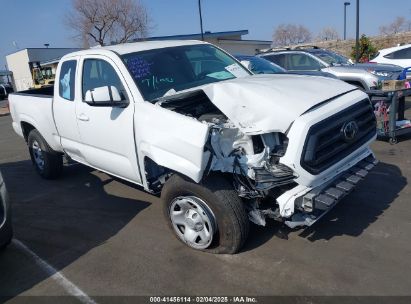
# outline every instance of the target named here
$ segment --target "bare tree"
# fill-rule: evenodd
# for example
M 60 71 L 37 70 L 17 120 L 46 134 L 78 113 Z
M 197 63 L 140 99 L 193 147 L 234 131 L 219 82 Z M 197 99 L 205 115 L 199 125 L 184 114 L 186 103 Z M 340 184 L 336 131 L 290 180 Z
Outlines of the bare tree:
M 273 45 L 281 46 L 285 46 L 289 44 L 290 44 L 290 36 L 293 34 L 291 34 L 289 26 L 282 24 L 283 25 L 279 25 L 275 30 L 273 36 Z
M 399 33 L 407 30 L 407 22 L 405 18 L 403 17 L 397 17 L 393 22 L 387 25 L 383 26 L 380 27 L 380 33 L 383 35 L 391 35 Z
M 295 37 L 296 39 L 295 43 L 297 44 L 301 43 L 310 42 L 312 39 L 312 35 L 310 31 L 305 27 L 301 25 L 298 25 L 297 28 L 296 35 Z
M 391 25 L 392 32 L 395 34 L 401 32 L 405 30 L 406 20 L 404 17 L 397 17 Z
M 310 31 L 305 27 L 301 25 L 289 24 L 280 24 L 275 30 L 273 36 L 273 45 L 280 46 L 287 46 L 287 45 L 303 43 L 311 41 L 312 36 Z
M 72 0 L 73 6 L 73 10 L 66 17 L 66 25 L 76 33 L 76 37 L 82 41 L 84 47 L 88 47 L 92 44 L 106 45 L 110 42 L 123 43 L 135 37 L 145 37 L 149 27 L 148 15 L 145 7 L 137 0 Z
M 318 35 L 318 39 L 322 41 L 332 40 L 336 40 L 339 39 L 339 35 L 336 29 L 331 27 L 326 27 L 322 29 Z
M 390 32 L 390 30 L 388 26 L 380 26 L 379 29 L 381 35 L 388 35 L 392 34 Z

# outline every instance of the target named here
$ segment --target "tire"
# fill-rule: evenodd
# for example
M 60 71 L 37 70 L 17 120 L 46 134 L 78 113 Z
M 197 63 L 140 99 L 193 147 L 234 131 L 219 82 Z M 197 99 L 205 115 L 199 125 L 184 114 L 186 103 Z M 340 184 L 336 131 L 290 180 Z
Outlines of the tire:
M 63 167 L 63 159 L 61 154 L 54 151 L 49 146 L 45 140 L 38 131 L 34 129 L 29 133 L 28 138 L 28 145 L 31 159 L 34 166 L 37 172 L 42 178 L 47 179 L 55 179 L 61 175 Z
M 11 211 L 12 213 L 10 201 L 7 191 L 8 190 L 4 191 L 4 183 L 1 187 L 0 200 L 1 215 L 0 216 L 0 250 L 5 249 L 11 242 L 13 235 L 12 223 L 11 218 Z
M 167 182 L 163 188 L 161 196 L 163 203 L 164 214 L 168 223 L 169 228 L 173 231 L 177 238 L 191 248 L 217 254 L 233 254 L 238 252 L 244 244 L 248 236 L 249 230 L 249 220 L 242 201 L 230 183 L 221 176 L 217 175 L 211 176 L 200 184 L 195 183 L 185 178 L 175 174 Z M 191 243 L 185 236 L 186 231 L 191 236 L 197 233 L 200 237 Z M 198 210 L 201 218 L 199 223 L 195 222 L 194 215 Z M 197 231 L 197 225 L 200 225 L 200 231 Z M 190 213 L 194 213 L 192 219 Z M 206 236 L 204 241 L 202 235 Z M 187 206 L 192 206 L 189 208 L 184 208 Z M 211 235 L 211 240 L 207 238 Z M 184 223 L 180 225 L 182 220 Z M 201 230 L 201 223 L 203 227 Z
M 5 240 L 0 240 L 0 251 L 5 250 L 7 246 L 11 243 L 13 235 L 13 230 L 10 222 L 8 222 L 6 227 L 4 229 L 5 232 L 2 231 L 1 233 L 6 235 L 6 236 Z

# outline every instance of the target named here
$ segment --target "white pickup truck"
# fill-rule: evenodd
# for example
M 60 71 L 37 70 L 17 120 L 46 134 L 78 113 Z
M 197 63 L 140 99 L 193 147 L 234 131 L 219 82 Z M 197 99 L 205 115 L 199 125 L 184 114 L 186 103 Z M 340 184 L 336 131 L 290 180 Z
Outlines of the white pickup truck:
M 164 212 L 170 227 L 180 240 L 192 248 L 217 253 L 236 253 L 247 239 L 250 221 L 264 226 L 268 217 L 280 221 L 291 227 L 312 225 L 353 189 L 376 163 L 369 146 L 376 136 L 376 123 L 372 107 L 366 94 L 352 86 L 339 80 L 314 76 L 288 75 L 253 75 L 234 58 L 213 45 L 197 41 L 163 41 L 159 42 L 142 42 L 88 49 L 64 56 L 58 64 L 55 87 L 10 94 L 10 106 L 14 130 L 27 141 L 32 161 L 37 172 L 44 178 L 56 178 L 62 171 L 64 157 L 97 169 L 141 186 L 151 193 L 160 193 L 164 204 Z

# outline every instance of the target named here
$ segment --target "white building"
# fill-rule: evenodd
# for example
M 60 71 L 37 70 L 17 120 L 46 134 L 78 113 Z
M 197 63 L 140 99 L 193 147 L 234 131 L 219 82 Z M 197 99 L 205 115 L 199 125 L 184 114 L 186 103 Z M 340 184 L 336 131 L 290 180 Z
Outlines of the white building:
M 79 48 L 26 48 L 6 56 L 6 60 L 8 68 L 13 74 L 14 86 L 15 91 L 19 91 L 26 90 L 34 86 L 33 82 L 32 71 L 33 67 L 38 66 L 42 62 L 58 59 L 68 53 L 80 50 Z

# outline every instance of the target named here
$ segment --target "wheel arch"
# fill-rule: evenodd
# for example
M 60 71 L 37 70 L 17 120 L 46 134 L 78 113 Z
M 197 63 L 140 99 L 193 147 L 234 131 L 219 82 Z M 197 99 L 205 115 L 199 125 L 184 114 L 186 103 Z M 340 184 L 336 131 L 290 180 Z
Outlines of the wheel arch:
M 37 129 L 34 125 L 30 123 L 25 121 L 21 121 L 21 123 L 20 123 L 23 135 L 26 142 L 28 141 L 28 136 L 31 131 Z
M 147 184 L 147 188 L 151 190 L 149 186 L 149 177 L 152 177 L 153 170 L 165 170 L 171 174 L 178 174 L 187 178 L 193 182 L 198 183 L 202 180 L 206 166 L 211 156 L 210 151 L 203 151 L 201 157 L 197 154 L 197 161 L 193 162 L 175 153 L 173 153 L 162 148 L 145 143 L 141 145 L 139 161 L 143 179 L 143 184 Z M 152 172 L 147 172 L 149 168 Z
M 202 175 L 199 181 L 194 180 L 192 176 L 188 175 L 187 172 L 183 172 L 177 171 L 167 166 L 162 165 L 158 163 L 154 160 L 148 156 L 145 156 L 143 160 L 144 166 L 143 173 L 144 171 L 144 178 L 148 188 L 149 189 L 154 192 L 160 192 L 167 181 L 172 175 L 178 175 L 187 180 L 191 182 L 197 183 L 202 180 Z

